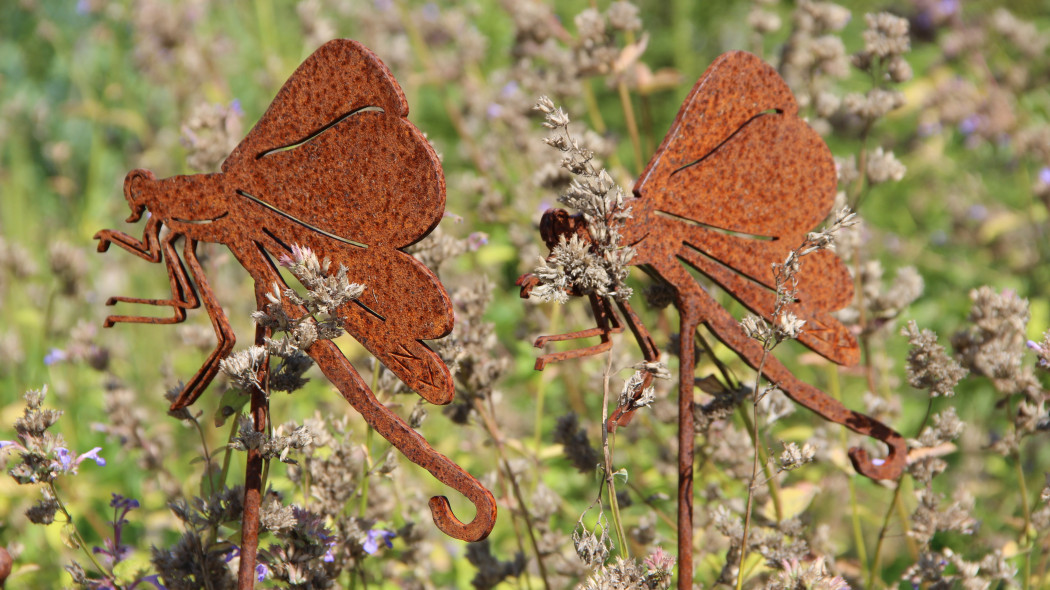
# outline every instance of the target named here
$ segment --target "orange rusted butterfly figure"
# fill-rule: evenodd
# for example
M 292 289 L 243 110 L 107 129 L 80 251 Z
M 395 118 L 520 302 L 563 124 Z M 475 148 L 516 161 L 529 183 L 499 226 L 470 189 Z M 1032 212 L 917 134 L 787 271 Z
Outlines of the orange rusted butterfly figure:
M 97 233 L 99 252 L 115 244 L 147 260 L 166 263 L 173 294 L 169 300 L 113 297 L 107 303 L 125 302 L 172 307 L 173 317 L 109 316 L 106 327 L 118 322 L 179 323 L 203 301 L 218 337 L 218 345 L 171 406 L 172 411 L 192 404 L 215 377 L 220 360 L 231 352 L 235 338 L 227 318 L 213 294 L 194 250 L 200 241 L 225 244 L 254 280 L 258 307 L 263 310 L 274 284 L 287 287 L 273 261 L 300 245 L 348 269 L 348 278 L 367 287 L 362 297 L 336 311 L 346 330 L 412 389 L 434 404 L 448 404 L 455 394 L 450 372 L 439 356 L 421 341 L 446 336 L 453 327 L 453 312 L 448 295 L 435 274 L 402 250 L 426 236 L 441 220 L 445 203 L 445 182 L 438 158 L 422 133 L 407 120 L 408 106 L 402 91 L 388 69 L 371 51 L 353 40 L 333 40 L 308 57 L 283 86 L 265 114 L 223 164 L 219 173 L 156 179 L 150 171 L 134 170 L 125 177 L 124 192 L 133 214 L 126 221 L 135 222 L 149 212 L 142 240 L 110 229 Z M 473 542 L 488 536 L 497 511 L 492 494 L 458 465 L 431 448 L 424 439 L 376 399 L 353 366 L 333 342 L 321 339 L 305 350 L 368 423 L 412 461 L 429 470 L 439 480 L 467 496 L 478 510 L 472 523 L 462 523 L 452 513 L 445 496 L 431 498 L 430 505 L 436 525 L 448 535 Z M 308 311 L 284 299 L 283 306 L 290 317 L 303 317 Z M 181 260 L 175 240 L 184 238 Z
M 623 242 L 636 250 L 631 262 L 674 288 L 674 303 L 680 314 L 679 459 L 679 587 L 690 587 L 692 575 L 691 548 L 692 519 L 694 334 L 701 323 L 755 369 L 763 356 L 763 345 L 747 337 L 735 318 L 694 279 L 687 266 L 697 270 L 769 322 L 775 306 L 775 279 L 770 265 L 781 262 L 830 211 L 837 187 L 833 158 L 821 138 L 797 116 L 798 108 L 790 90 L 775 70 L 750 53 L 734 52 L 721 55 L 700 78 L 683 104 L 666 137 L 634 187 L 635 199 L 628 201 L 632 216 L 622 226 Z M 790 310 L 806 322 L 799 340 L 810 349 L 839 364 L 855 364 L 860 356 L 855 339 L 830 313 L 847 305 L 853 298 L 852 278 L 841 261 L 826 249 L 807 256 L 799 280 L 797 298 Z M 853 448 L 849 454 L 857 472 L 874 479 L 897 479 L 906 461 L 906 443 L 899 434 L 874 419 L 851 410 L 813 386 L 799 380 L 773 356 L 766 357 L 761 372 L 792 399 L 825 418 L 888 444 L 886 459 L 872 459 L 863 449 Z M 540 337 L 536 343 L 599 335 L 603 342 L 588 348 L 544 355 L 536 362 L 539 370 L 548 362 L 594 354 L 609 347 L 609 333 L 623 330 L 609 299 L 589 295 L 599 327 L 567 335 Z M 549 247 L 574 234 L 591 241 L 584 220 L 559 209 L 545 212 L 540 231 Z M 649 362 L 658 360 L 657 347 L 626 302 L 616 302 Z M 528 274 L 519 280 L 525 298 L 538 281 Z M 621 424 L 630 414 L 617 412 Z

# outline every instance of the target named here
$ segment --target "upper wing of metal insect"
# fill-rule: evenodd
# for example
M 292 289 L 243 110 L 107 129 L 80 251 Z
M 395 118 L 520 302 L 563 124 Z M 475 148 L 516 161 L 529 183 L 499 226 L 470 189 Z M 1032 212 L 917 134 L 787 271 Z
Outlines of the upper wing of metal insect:
M 646 215 L 655 226 L 671 223 L 685 246 L 674 254 L 712 279 L 754 312 L 769 318 L 773 312 L 775 280 L 770 263 L 783 263 L 790 250 L 799 246 L 809 231 L 828 215 L 837 189 L 833 158 L 821 138 L 797 116 L 797 106 L 786 84 L 772 68 L 750 53 L 736 52 L 723 55 L 711 65 L 692 90 L 664 140 L 634 188 L 641 201 L 634 206 L 635 216 Z M 799 275 L 797 302 L 790 310 L 808 323 L 799 341 L 824 356 L 843 365 L 856 362 L 859 354 L 855 340 L 829 312 L 843 308 L 852 298 L 852 281 L 847 269 L 835 255 L 824 250 L 806 258 L 806 270 Z M 645 257 L 652 255 L 653 244 L 647 244 L 634 264 L 645 264 Z
M 403 94 L 389 70 L 371 51 L 353 40 L 336 40 L 325 44 L 307 59 L 286 82 L 262 118 L 222 166 L 240 195 L 276 212 L 287 221 L 315 230 L 288 232 L 279 227 L 262 228 L 285 249 L 293 240 L 348 268 L 350 278 L 367 286 L 363 297 L 338 312 L 348 331 L 404 382 L 430 402 L 447 403 L 453 398 L 453 383 L 447 366 L 421 340 L 442 337 L 452 330 L 453 310 L 443 286 L 429 269 L 401 250 L 426 236 L 439 223 L 445 206 L 445 183 L 438 158 L 422 133 L 405 118 L 409 110 Z

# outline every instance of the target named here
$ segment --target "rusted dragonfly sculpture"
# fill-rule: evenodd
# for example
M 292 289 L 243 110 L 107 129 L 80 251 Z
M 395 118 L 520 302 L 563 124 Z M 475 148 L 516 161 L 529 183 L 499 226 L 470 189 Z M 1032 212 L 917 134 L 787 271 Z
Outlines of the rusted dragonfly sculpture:
M 439 160 L 423 134 L 407 120 L 408 106 L 403 91 L 385 65 L 368 49 L 351 39 L 328 42 L 305 60 L 283 86 L 264 115 L 222 165 L 221 172 L 157 179 L 149 170 L 132 170 L 125 179 L 124 193 L 132 212 L 128 223 L 147 217 L 142 239 L 110 229 L 97 233 L 99 252 L 114 244 L 151 262 L 166 264 L 172 292 L 168 299 L 114 297 L 106 301 L 170 307 L 173 315 L 163 318 L 113 314 L 105 320 L 106 327 L 122 322 L 160 324 L 182 323 L 188 310 L 205 305 L 219 343 L 171 405 L 172 411 L 193 404 L 215 377 L 221 360 L 231 352 L 236 340 L 228 320 L 214 295 L 195 251 L 199 241 L 226 245 L 254 281 L 257 304 L 263 310 L 274 285 L 287 286 L 273 261 L 301 246 L 348 269 L 348 278 L 367 287 L 363 296 L 336 311 L 345 329 L 403 382 L 433 404 L 448 404 L 455 394 L 450 372 L 439 356 L 422 341 L 446 336 L 453 327 L 453 311 L 448 295 L 434 273 L 402 250 L 429 234 L 442 218 L 445 204 L 445 183 Z M 476 516 L 469 524 L 456 519 L 445 496 L 430 498 L 431 513 L 439 530 L 459 539 L 475 542 L 489 535 L 497 510 L 492 494 L 462 468 L 430 447 L 426 440 L 377 400 L 354 367 L 331 340 L 319 340 L 306 350 L 331 382 L 371 426 L 412 461 L 427 469 L 440 481 L 465 495 L 476 506 Z M 308 310 L 285 299 L 281 303 L 289 317 L 304 317 Z M 182 238 L 181 257 L 175 243 Z
M 753 312 L 771 322 L 776 300 L 772 263 L 781 263 L 829 213 L 837 189 L 834 161 L 822 139 L 797 114 L 799 109 L 788 87 L 772 67 L 747 52 L 730 52 L 719 57 L 692 88 L 665 138 L 634 187 L 634 198 L 627 202 L 632 214 L 621 229 L 623 243 L 632 245 L 636 253 L 630 263 L 672 286 L 680 323 L 678 537 L 680 589 L 692 587 L 693 410 L 695 334 L 701 323 L 753 368 L 762 367 L 762 373 L 792 399 L 823 417 L 889 445 L 886 458 L 874 459 L 862 448 L 848 452 L 856 471 L 872 479 L 897 479 L 906 461 L 906 443 L 898 433 L 870 417 L 847 408 L 817 388 L 798 379 L 771 354 L 762 362 L 763 344 L 746 336 L 736 319 L 710 295 L 689 272 L 689 266 L 703 274 Z M 798 341 L 826 358 L 844 366 L 856 363 L 860 354 L 855 339 L 831 313 L 846 306 L 853 298 L 852 278 L 839 257 L 824 249 L 807 257 L 790 310 L 806 322 Z M 584 331 L 537 338 L 537 348 L 553 341 L 599 336 L 602 342 L 593 346 L 543 355 L 536 361 L 537 370 L 549 362 L 594 355 L 610 348 L 609 334 L 624 329 L 609 298 L 588 295 L 598 326 Z M 541 235 L 550 248 L 575 235 L 593 244 L 584 219 L 559 208 L 546 211 L 541 222 Z M 660 356 L 649 334 L 627 302 L 615 301 L 648 361 L 657 361 Z M 539 283 L 535 277 L 526 274 L 519 281 L 523 298 Z M 629 419 L 631 413 L 619 407 L 607 427 L 611 429 Z

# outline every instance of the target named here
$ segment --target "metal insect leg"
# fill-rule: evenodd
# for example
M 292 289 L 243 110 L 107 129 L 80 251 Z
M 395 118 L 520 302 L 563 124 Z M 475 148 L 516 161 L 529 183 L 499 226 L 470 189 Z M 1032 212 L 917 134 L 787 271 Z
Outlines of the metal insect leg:
M 564 341 L 599 336 L 602 341 L 595 345 L 571 350 L 545 354 L 538 357 L 535 366 L 535 370 L 543 370 L 548 363 L 596 355 L 609 350 L 612 346 L 610 334 L 623 332 L 623 326 L 606 298 L 598 296 L 592 293 L 588 296 L 593 313 L 598 325 L 596 327 L 564 334 L 539 336 L 534 343 L 535 348 L 541 348 L 549 342 Z
M 120 322 L 133 323 L 171 324 L 185 321 L 185 309 L 193 309 L 199 306 L 199 301 L 194 290 L 187 277 L 182 263 L 172 243 L 179 237 L 174 234 L 168 234 L 163 239 L 159 238 L 161 224 L 151 219 L 147 223 L 142 241 L 123 233 L 105 229 L 94 236 L 99 240 L 98 251 L 105 252 L 112 243 L 144 259 L 154 263 L 164 260 L 167 269 L 172 295 L 170 299 L 140 298 L 117 296 L 108 298 L 106 305 L 112 306 L 119 302 L 173 307 L 173 316 L 169 318 L 142 316 L 112 315 L 107 317 L 103 327 L 110 327 Z
M 214 378 L 219 369 L 220 361 L 230 354 L 236 342 L 235 334 L 223 309 L 216 299 L 208 283 L 203 269 L 195 253 L 196 241 L 188 238 L 185 243 L 184 254 L 185 261 L 200 292 L 200 297 L 209 316 L 218 341 L 216 347 L 209 355 L 199 370 L 185 385 L 170 407 L 172 411 L 186 407 L 196 401 Z M 191 285 L 188 290 L 192 291 Z
M 429 502 L 434 522 L 441 531 L 450 536 L 470 542 L 478 541 L 487 537 L 495 522 L 497 510 L 494 496 L 472 476 L 452 461 L 432 448 L 427 441 L 398 416 L 377 400 L 360 375 L 334 342 L 327 340 L 317 340 L 306 352 L 314 359 L 324 375 L 334 384 L 343 396 L 366 421 L 373 428 L 411 461 L 426 469 L 437 479 L 467 497 L 476 507 L 476 515 L 470 523 L 462 523 L 452 512 L 447 498 L 443 496 L 432 497 Z M 256 277 L 256 289 L 265 291 L 274 283 L 287 287 L 283 279 L 266 256 L 257 253 L 259 260 L 251 263 L 256 268 L 269 268 L 269 277 Z M 303 317 L 308 311 L 283 299 L 282 303 L 289 317 Z M 247 268 L 249 263 L 242 257 L 242 262 Z

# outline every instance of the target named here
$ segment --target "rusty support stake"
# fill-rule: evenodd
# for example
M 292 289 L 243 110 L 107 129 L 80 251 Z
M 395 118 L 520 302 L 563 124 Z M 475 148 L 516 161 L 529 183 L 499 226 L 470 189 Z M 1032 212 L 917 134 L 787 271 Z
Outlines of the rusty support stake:
M 692 530 L 694 423 L 694 335 L 701 324 L 752 367 L 794 400 L 824 418 L 887 444 L 889 454 L 883 459 L 871 459 L 865 450 L 853 447 L 848 453 L 857 472 L 874 480 L 899 478 L 906 460 L 906 442 L 898 433 L 872 418 L 849 409 L 820 390 L 799 380 L 772 355 L 762 365 L 763 345 L 745 335 L 737 320 L 692 277 L 687 266 L 699 272 L 770 323 L 776 304 L 773 263 L 783 263 L 788 253 L 801 244 L 809 231 L 828 216 L 837 189 L 833 157 L 820 137 L 798 117 L 798 107 L 789 89 L 774 69 L 752 54 L 732 51 L 717 58 L 692 89 L 663 141 L 634 187 L 634 198 L 624 203 L 632 212 L 619 228 L 624 241 L 636 251 L 630 262 L 673 287 L 680 319 L 678 528 L 679 588 L 692 588 Z M 797 298 L 789 310 L 806 323 L 799 342 L 837 364 L 852 365 L 860 358 L 856 339 L 831 313 L 846 306 L 853 299 L 853 285 L 847 268 L 831 251 L 810 254 L 799 278 Z M 599 328 L 558 336 L 542 336 L 535 345 L 574 337 L 601 336 L 600 345 L 542 355 L 536 362 L 537 370 L 551 362 L 587 356 L 608 348 L 608 336 L 620 326 L 609 300 L 572 288 L 568 295 L 589 295 Z M 574 235 L 594 244 L 583 218 L 557 208 L 545 212 L 539 230 L 549 248 Z M 617 302 L 647 361 L 655 362 L 660 358 L 644 326 L 625 303 Z M 539 284 L 537 278 L 527 274 L 518 280 L 524 298 Z M 619 407 L 606 428 L 624 424 L 633 410 Z
M 242 522 L 241 546 L 238 576 L 238 590 L 249 590 L 254 588 L 260 521 L 261 498 L 264 491 L 262 478 L 263 466 L 263 458 L 259 449 L 252 448 L 247 450 Z M 261 387 L 253 387 L 251 392 L 250 415 L 253 421 L 255 432 L 266 432 L 268 421 L 269 359 L 268 355 L 257 373 Z M 261 326 L 256 326 L 255 346 L 264 346 L 267 330 Z

